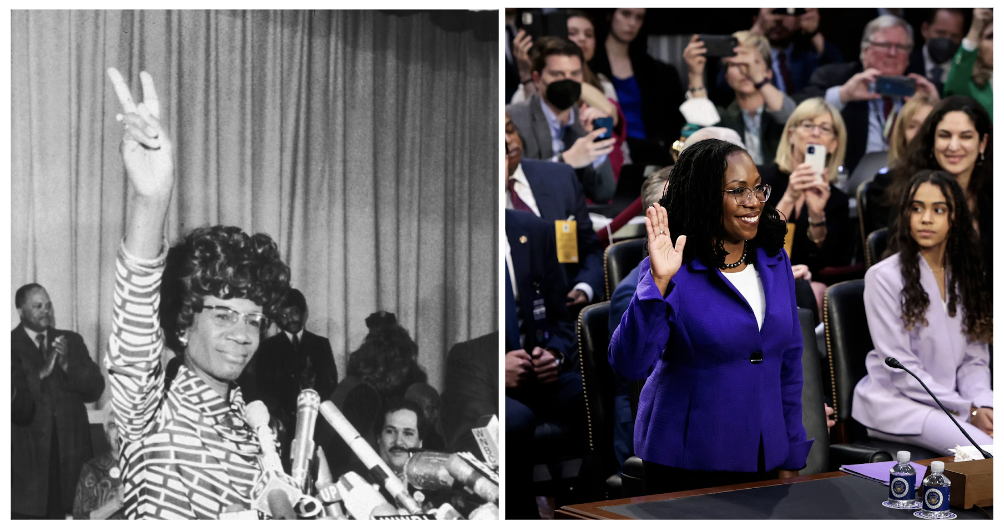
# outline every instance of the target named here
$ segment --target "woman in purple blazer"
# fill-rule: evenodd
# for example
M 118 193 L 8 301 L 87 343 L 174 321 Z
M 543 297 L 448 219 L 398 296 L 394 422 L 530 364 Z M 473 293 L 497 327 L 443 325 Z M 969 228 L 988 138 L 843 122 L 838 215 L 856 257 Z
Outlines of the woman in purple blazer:
M 964 192 L 956 180 L 942 171 L 923 170 L 915 175 L 903 191 L 898 207 L 900 212 L 891 229 L 889 257 L 870 268 L 865 277 L 865 309 L 874 347 L 865 360 L 868 373 L 855 387 L 851 415 L 868 429 L 868 434 L 875 438 L 921 446 L 942 454 L 955 446 L 969 443 L 916 380 L 903 371 L 885 366 L 885 357 L 893 357 L 923 380 L 978 444 L 993 444 L 993 395 L 990 385 L 988 342 L 992 339 L 992 296 L 985 283 L 981 248 Z
M 640 398 L 634 436 L 635 453 L 645 461 L 645 477 L 657 493 L 792 476 L 804 467 L 811 444 L 802 425 L 802 345 L 790 260 L 782 248 L 786 227 L 778 212 L 766 203 L 771 187 L 763 185 L 753 160 L 741 147 L 711 138 L 697 143 L 683 152 L 671 173 L 664 198 L 646 210 L 649 255 L 639 266 L 639 285 L 612 338 L 608 358 L 615 371 L 626 379 L 647 379 Z M 679 235 L 674 246 L 671 235 Z

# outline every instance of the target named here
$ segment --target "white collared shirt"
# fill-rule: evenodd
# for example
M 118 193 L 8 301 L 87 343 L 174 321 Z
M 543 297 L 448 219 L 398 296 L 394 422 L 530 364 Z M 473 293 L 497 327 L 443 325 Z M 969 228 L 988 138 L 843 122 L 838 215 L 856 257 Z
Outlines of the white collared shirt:
M 39 347 L 39 343 L 37 339 L 38 335 L 44 335 L 47 342 L 48 339 L 47 331 L 37 331 L 28 327 L 29 326 L 22 324 L 25 331 L 29 336 L 36 347 Z
M 564 145 L 563 138 L 565 129 L 569 127 L 576 120 L 578 120 L 578 113 L 575 106 L 572 107 L 568 123 L 562 124 L 554 113 L 540 97 L 539 102 L 548 124 L 552 142 L 552 150 L 553 154 L 550 160 L 552 162 L 558 162 L 558 156 L 564 152 L 568 147 Z M 591 164 L 595 168 L 603 164 L 607 159 L 607 155 L 603 155 L 594 160 Z

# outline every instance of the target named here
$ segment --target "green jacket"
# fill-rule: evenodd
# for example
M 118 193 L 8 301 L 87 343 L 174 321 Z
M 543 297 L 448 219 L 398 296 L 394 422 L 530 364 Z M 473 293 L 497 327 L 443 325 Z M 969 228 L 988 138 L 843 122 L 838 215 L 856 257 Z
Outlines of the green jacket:
M 992 86 L 988 81 L 983 88 L 979 87 L 973 82 L 972 73 L 979 50 L 968 51 L 964 46 L 960 46 L 954 58 L 944 86 L 944 95 L 962 95 L 972 97 L 985 108 L 992 121 L 993 115 L 992 109 L 993 103 Z

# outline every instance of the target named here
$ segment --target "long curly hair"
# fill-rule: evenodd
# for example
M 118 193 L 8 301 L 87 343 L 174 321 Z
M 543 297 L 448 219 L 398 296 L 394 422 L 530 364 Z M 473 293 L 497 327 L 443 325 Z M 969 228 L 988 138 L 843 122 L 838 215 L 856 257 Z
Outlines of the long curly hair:
M 723 243 L 725 238 L 723 202 L 723 179 L 728 166 L 728 156 L 737 152 L 746 153 L 744 149 L 732 143 L 716 139 L 705 139 L 685 149 L 671 171 L 665 193 L 659 203 L 667 210 L 670 235 L 675 239 L 682 235 L 688 236 L 683 259 L 686 263 L 697 257 L 711 267 L 718 267 L 723 264 L 727 255 Z M 778 211 L 763 201 L 757 236 L 748 242 L 751 249 L 747 254 L 747 262 L 752 263 L 757 255 L 751 251 L 758 247 L 763 248 L 769 257 L 777 255 L 783 246 L 786 226 Z
M 268 235 L 261 233 L 250 236 L 237 227 L 217 225 L 195 229 L 168 251 L 161 289 L 160 316 L 167 346 L 180 355 L 186 347 L 179 341 L 179 336 L 193 324 L 196 314 L 201 311 L 205 296 L 214 296 L 222 299 L 243 298 L 262 306 L 264 314 L 274 320 L 283 297 L 289 289 L 290 269 L 280 258 L 276 243 Z
M 395 314 L 384 311 L 377 311 L 365 319 L 369 331 L 361 346 L 349 355 L 347 366 L 347 376 L 356 377 L 374 386 L 383 398 L 403 397 L 409 385 L 418 382 L 427 382 L 427 375 L 418 363 L 418 347 L 405 329 L 398 324 Z
M 968 198 L 976 198 L 983 194 L 992 194 L 993 145 L 992 122 L 986 110 L 974 99 L 968 96 L 951 96 L 941 100 L 932 110 L 911 142 L 907 145 L 903 158 L 893 170 L 893 181 L 887 189 L 887 204 L 896 206 L 914 175 L 923 170 L 943 170 L 933 154 L 937 127 L 949 112 L 960 111 L 966 114 L 972 122 L 980 139 L 987 135 L 988 142 L 982 157 L 978 157 L 965 192 Z M 977 211 L 970 214 L 975 218 L 979 218 L 980 213 Z
M 902 320 L 906 330 L 928 325 L 925 314 L 930 303 L 929 296 L 920 284 L 919 246 L 911 234 L 911 211 L 914 195 L 921 184 L 930 183 L 938 187 L 947 199 L 950 221 L 945 252 L 945 264 L 951 273 L 946 290 L 948 297 L 948 314 L 955 317 L 961 296 L 964 332 L 970 340 L 988 342 L 992 336 L 992 296 L 986 288 L 981 246 L 973 226 L 971 213 L 961 187 L 952 176 L 942 171 L 922 170 L 912 178 L 896 204 L 899 210 L 890 231 L 890 242 L 884 256 L 899 255 L 904 285 L 901 296 Z

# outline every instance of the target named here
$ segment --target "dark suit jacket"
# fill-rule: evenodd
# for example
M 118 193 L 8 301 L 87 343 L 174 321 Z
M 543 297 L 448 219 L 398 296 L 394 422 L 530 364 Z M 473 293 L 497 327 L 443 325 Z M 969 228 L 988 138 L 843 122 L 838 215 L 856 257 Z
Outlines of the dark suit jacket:
M 774 161 L 780 141 L 784 132 L 785 123 L 777 123 L 771 117 L 766 106 L 761 118 L 761 151 L 765 164 L 769 164 Z M 745 122 L 742 116 L 743 111 L 736 100 L 734 100 L 725 108 L 718 107 L 718 111 L 721 119 L 717 126 L 731 129 L 737 132 L 745 142 Z
M 522 333 L 526 336 L 522 348 L 528 352 L 538 346 L 557 350 L 566 356 L 566 365 L 570 365 L 575 352 L 575 330 L 565 302 L 567 293 L 564 276 L 557 260 L 554 239 L 554 226 L 529 213 L 506 209 L 505 214 L 507 238 L 509 242 L 518 292 L 520 296 L 518 316 L 523 318 Z M 537 289 L 545 300 L 546 320 L 550 335 L 542 341 L 537 339 L 533 316 L 533 299 Z M 517 323 L 517 309 L 506 304 L 507 332 Z M 506 335 L 506 352 L 520 348 Z M 503 262 L 503 274 L 509 274 Z
M 914 73 L 929 79 L 934 84 L 937 89 L 940 96 L 944 96 L 944 83 L 939 80 L 930 79 L 927 72 L 923 54 L 923 46 L 918 43 L 914 48 L 910 55 L 909 63 L 905 74 Z M 947 73 L 949 69 L 947 67 L 944 72 Z
M 12 423 L 22 426 L 28 426 L 31 422 L 34 416 L 36 406 L 35 401 L 28 386 L 28 382 L 21 364 L 19 357 L 12 357 L 12 413 L 11 415 Z
M 506 109 L 517 129 L 523 145 L 523 158 L 547 160 L 557 154 L 553 153 L 551 132 L 542 108 L 539 95 L 533 95 L 528 101 L 507 105 Z M 597 203 L 605 203 L 611 200 L 616 188 L 616 181 L 609 158 L 596 168 L 590 165 L 574 170 L 581 184 L 586 197 Z M 569 126 L 565 130 L 564 144 L 566 151 L 578 139 L 587 134 L 578 121 L 577 112 L 573 108 L 573 117 Z
M 867 101 L 855 101 L 847 103 L 841 113 L 847 130 L 847 146 L 844 165 L 849 176 L 865 153 L 867 145 L 869 110 Z M 854 75 L 863 71 L 863 65 L 859 62 L 850 62 L 827 65 L 819 68 L 812 75 L 809 86 L 793 97 L 798 104 L 812 97 L 824 97 L 826 90 L 832 87 L 842 85 Z
M 296 402 L 301 389 L 301 374 L 313 372 L 314 377 L 312 387 L 309 382 L 302 383 L 318 392 L 322 401 L 330 399 L 339 380 L 329 339 L 304 330 L 302 336 L 299 355 L 295 354 L 289 337 L 282 331 L 261 343 L 254 357 L 254 389 L 245 391 L 245 401 L 262 400 L 269 408 L 271 415 L 278 416 L 286 427 L 285 437 L 281 439 L 283 460 L 288 458 L 289 446 L 295 433 L 296 421 Z M 319 444 L 326 443 L 332 434 L 327 424 L 319 421 L 315 429 L 315 440 Z
M 12 357 L 20 363 L 28 390 L 35 403 L 35 413 L 27 426 L 11 425 L 11 475 L 13 484 L 11 508 L 13 512 L 42 516 L 46 514 L 48 489 L 50 452 L 59 452 L 61 493 L 64 510 L 71 509 L 80 470 L 84 463 L 93 457 L 91 437 L 87 412 L 84 403 L 98 401 L 106 385 L 99 367 L 91 358 L 81 336 L 71 331 L 51 329 L 47 330 L 47 342 L 51 343 L 56 337 L 65 336 L 68 347 L 68 371 L 64 372 L 58 365 L 46 379 L 40 381 L 39 372 L 45 365 L 36 345 L 20 324 L 12 331 Z M 58 435 L 59 450 L 51 449 L 52 430 Z
M 446 373 L 443 396 L 443 411 L 442 418 L 448 449 L 453 452 L 467 451 L 480 455 L 471 429 L 485 425 L 482 418 L 499 414 L 499 371 L 498 348 L 499 332 L 495 331 L 486 335 L 454 345 L 449 352 L 446 367 Z
M 551 222 L 552 232 L 554 228 L 553 221 L 565 220 L 574 215 L 576 223 L 579 262 L 564 264 L 565 276 L 569 282 L 567 291 L 580 281 L 589 284 L 594 292 L 594 301 L 602 300 L 605 290 L 603 249 L 593 228 L 582 189 L 570 166 L 562 164 L 523 159 L 521 165 L 529 183 L 542 220 Z

